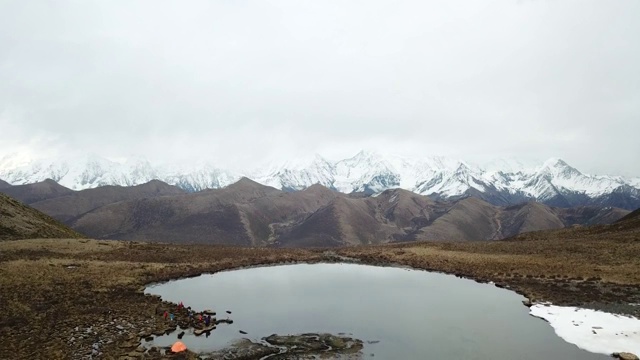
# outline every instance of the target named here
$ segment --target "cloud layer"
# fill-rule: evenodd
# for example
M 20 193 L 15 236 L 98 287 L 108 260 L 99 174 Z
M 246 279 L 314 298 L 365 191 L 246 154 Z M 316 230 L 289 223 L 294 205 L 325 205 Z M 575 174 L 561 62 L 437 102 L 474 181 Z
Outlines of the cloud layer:
M 217 160 L 223 166 L 283 159 L 318 152 L 330 157 L 345 157 L 363 148 L 409 155 L 447 155 L 477 162 L 502 157 L 536 159 L 558 156 L 584 171 L 640 176 L 640 82 L 639 1 L 459 1 L 437 2 L 403 1 L 188 1 L 136 1 L 116 1 L 4 1 L 0 9 L 0 154 L 16 151 L 38 155 L 73 152 L 94 152 L 112 158 L 140 154 L 148 157 L 177 159 L 202 158 Z

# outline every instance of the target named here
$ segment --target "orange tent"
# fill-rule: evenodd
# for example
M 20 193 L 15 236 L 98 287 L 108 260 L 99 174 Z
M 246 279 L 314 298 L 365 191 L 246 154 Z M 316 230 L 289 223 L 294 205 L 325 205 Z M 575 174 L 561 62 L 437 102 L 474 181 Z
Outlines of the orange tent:
M 171 350 L 172 352 L 176 353 L 184 351 L 187 349 L 186 345 L 182 342 L 181 341 L 177 341 L 172 345 Z

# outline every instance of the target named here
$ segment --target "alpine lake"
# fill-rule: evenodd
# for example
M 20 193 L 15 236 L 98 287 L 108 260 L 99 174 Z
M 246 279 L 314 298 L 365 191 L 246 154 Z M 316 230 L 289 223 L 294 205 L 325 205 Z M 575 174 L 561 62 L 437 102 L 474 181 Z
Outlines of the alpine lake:
M 515 292 L 451 275 L 394 267 L 381 267 L 341 263 L 337 264 L 298 264 L 240 269 L 150 285 L 144 292 L 177 304 L 181 302 L 197 312 L 212 308 L 219 323 L 211 332 L 196 335 L 193 328 L 182 329 L 142 342 L 146 348 L 166 349 L 179 339 L 192 351 L 204 358 L 238 359 L 253 353 L 256 359 L 313 359 L 320 358 L 343 359 L 457 359 L 478 360 L 611 359 L 606 355 L 587 352 L 559 338 L 548 323 L 532 316 L 522 302 L 525 298 Z

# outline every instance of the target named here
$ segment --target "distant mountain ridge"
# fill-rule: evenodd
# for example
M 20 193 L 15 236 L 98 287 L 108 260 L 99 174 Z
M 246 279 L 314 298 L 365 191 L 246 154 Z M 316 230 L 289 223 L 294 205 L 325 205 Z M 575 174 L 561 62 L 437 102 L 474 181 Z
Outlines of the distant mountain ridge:
M 362 151 L 353 157 L 337 161 L 329 161 L 317 155 L 311 159 L 258 169 L 239 172 L 228 171 L 209 164 L 194 166 L 157 166 L 142 158 L 133 159 L 121 164 L 94 155 L 78 159 L 57 159 L 28 162 L 18 162 L 11 155 L 0 159 L 0 178 L 13 185 L 19 185 L 43 181 L 50 178 L 71 189 L 78 190 L 108 185 L 134 186 L 156 179 L 190 192 L 206 189 L 220 189 L 246 177 L 264 185 L 287 191 L 298 191 L 317 184 L 345 193 L 360 192 L 368 194 L 378 194 L 389 189 L 400 188 L 436 199 L 457 199 L 469 196 L 478 197 L 494 205 L 507 206 L 529 201 L 537 201 L 554 207 L 567 207 L 588 205 L 617 207 L 632 210 L 640 207 L 640 178 L 628 179 L 618 176 L 601 176 L 584 174 L 560 159 L 551 159 L 536 167 L 527 167 L 520 164 L 503 161 L 484 168 L 461 161 L 439 157 L 407 158 Z
M 9 183 L 2 180 L 0 180 L 0 189 L 11 187 L 11 183 L 10 185 Z
M 524 232 L 561 228 L 574 225 L 609 224 L 626 215 L 630 211 L 609 207 L 585 206 L 566 208 L 556 208 L 534 202 L 504 207 L 496 206 L 476 197 L 468 197 L 455 200 L 437 200 L 401 189 L 386 190 L 374 197 L 364 196 L 360 193 L 344 194 L 317 184 L 300 191 L 284 191 L 260 184 L 247 178 L 242 179 L 224 188 L 188 193 L 181 189 L 156 180 L 132 187 L 108 186 L 78 191 L 67 189 L 51 180 L 33 184 L 13 186 L 0 192 L 12 192 L 22 201 L 34 200 L 30 205 L 65 223 L 80 232 L 96 238 L 175 242 L 226 244 L 246 246 L 299 247 L 317 246 L 321 247 L 400 242 L 420 240 L 497 240 Z
M 75 229 L 95 238 L 177 242 L 228 244 L 243 246 L 310 247 L 343 246 L 425 240 L 456 241 L 500 239 L 528 231 L 557 229 L 576 224 L 585 225 L 610 223 L 629 213 L 623 209 L 590 207 L 554 208 L 536 202 L 507 207 L 499 207 L 473 197 L 452 201 L 439 201 L 401 189 L 387 190 L 375 197 L 361 197 L 344 194 L 317 184 L 297 192 L 286 192 L 243 178 L 239 181 L 222 189 L 117 202 L 90 211 L 68 222 Z

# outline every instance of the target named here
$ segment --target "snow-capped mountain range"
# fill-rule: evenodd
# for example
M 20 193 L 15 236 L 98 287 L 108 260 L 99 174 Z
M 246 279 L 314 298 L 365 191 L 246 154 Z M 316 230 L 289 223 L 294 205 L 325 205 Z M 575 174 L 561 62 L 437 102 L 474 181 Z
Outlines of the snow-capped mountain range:
M 107 185 L 133 186 L 157 179 L 190 191 L 226 187 L 244 176 L 262 184 L 289 191 L 301 190 L 314 184 L 320 184 L 344 193 L 361 192 L 376 194 L 390 188 L 401 188 L 420 194 L 443 199 L 467 196 L 476 196 L 498 205 L 506 205 L 535 200 L 554 206 L 564 207 L 582 205 L 614 206 L 630 209 L 640 208 L 640 178 L 627 179 L 619 176 L 585 175 L 559 158 L 550 159 L 537 166 L 525 166 L 517 162 L 497 161 L 487 166 L 481 167 L 462 161 L 441 157 L 409 158 L 362 151 L 353 157 L 337 161 L 330 161 L 318 155 L 310 159 L 286 163 L 255 170 L 231 171 L 206 163 L 191 165 L 155 165 L 143 158 L 138 157 L 122 162 L 114 162 L 98 156 L 90 155 L 79 158 L 36 160 L 23 159 L 18 155 L 9 155 L 0 159 L 0 178 L 14 185 L 38 182 L 50 178 L 68 188 L 79 190 Z

